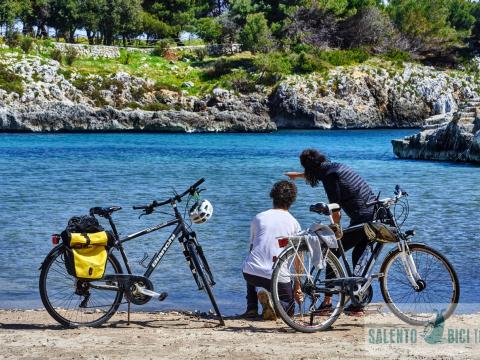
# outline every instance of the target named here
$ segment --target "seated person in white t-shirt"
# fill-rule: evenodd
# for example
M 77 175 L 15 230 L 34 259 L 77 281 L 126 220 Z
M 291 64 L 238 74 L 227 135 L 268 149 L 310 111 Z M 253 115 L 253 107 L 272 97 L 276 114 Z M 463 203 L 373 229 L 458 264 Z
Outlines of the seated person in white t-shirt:
M 251 224 L 250 252 L 243 264 L 243 275 L 247 283 L 247 309 L 243 316 L 249 318 L 254 318 L 258 316 L 258 300 L 263 305 L 262 318 L 266 320 L 275 320 L 276 316 L 270 296 L 273 259 L 279 255 L 282 249 L 278 245 L 278 237 L 293 235 L 302 230 L 298 221 L 287 211 L 296 199 L 297 189 L 294 183 L 287 181 L 279 181 L 273 185 L 270 193 L 273 203 L 273 209 L 262 212 L 256 215 Z M 293 304 L 292 287 L 290 283 L 279 285 L 279 296 L 286 309 Z M 257 293 L 256 287 L 265 288 Z

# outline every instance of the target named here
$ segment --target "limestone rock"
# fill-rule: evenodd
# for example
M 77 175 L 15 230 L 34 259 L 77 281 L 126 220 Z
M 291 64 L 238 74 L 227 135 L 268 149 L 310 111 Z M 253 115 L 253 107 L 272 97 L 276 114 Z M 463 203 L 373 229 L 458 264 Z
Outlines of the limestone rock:
M 426 120 L 432 125 L 426 125 L 420 133 L 401 139 L 392 141 L 393 150 L 396 156 L 400 158 L 469 162 L 476 163 L 480 163 L 480 100 L 472 99 L 459 111 L 442 117 L 431 118 Z

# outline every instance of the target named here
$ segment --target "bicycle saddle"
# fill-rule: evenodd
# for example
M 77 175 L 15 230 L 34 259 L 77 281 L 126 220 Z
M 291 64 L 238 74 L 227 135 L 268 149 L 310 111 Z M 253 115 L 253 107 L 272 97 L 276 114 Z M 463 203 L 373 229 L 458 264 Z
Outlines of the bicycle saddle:
M 330 215 L 332 212 L 340 210 L 340 206 L 338 204 L 334 203 L 328 204 L 321 202 L 310 206 L 310 211 L 313 212 L 325 215 Z
M 122 209 L 122 207 L 118 206 L 113 206 L 109 207 L 94 207 L 90 209 L 90 215 L 92 216 L 96 214 L 100 216 L 105 217 L 111 215 L 113 212 L 118 211 Z

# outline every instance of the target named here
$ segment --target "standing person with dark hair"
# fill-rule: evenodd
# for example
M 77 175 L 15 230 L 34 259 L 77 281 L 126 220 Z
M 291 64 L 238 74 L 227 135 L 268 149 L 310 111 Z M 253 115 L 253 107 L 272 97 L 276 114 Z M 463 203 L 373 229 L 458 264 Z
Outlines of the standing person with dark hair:
M 330 203 L 335 203 L 339 204 L 341 208 L 350 218 L 350 226 L 352 226 L 371 221 L 373 220 L 373 206 L 367 206 L 368 203 L 375 200 L 375 196 L 371 188 L 365 180 L 353 170 L 344 164 L 330 162 L 325 155 L 314 149 L 307 149 L 302 152 L 300 156 L 300 162 L 305 172 L 290 172 L 285 174 L 292 179 L 304 178 L 310 186 L 315 187 L 322 183 Z M 346 251 L 353 248 L 352 255 L 353 268 L 357 264 L 368 243 L 368 240 L 362 228 L 358 230 L 346 233 L 341 240 L 343 246 Z M 354 315 L 359 315 L 363 314 L 363 309 L 350 306 L 345 311 Z M 322 306 L 327 309 L 331 306 L 331 299 L 326 296 Z M 334 214 L 334 222 L 340 223 L 340 211 Z M 338 249 L 335 254 L 339 256 Z
M 258 316 L 258 300 L 263 306 L 262 316 L 263 320 L 275 320 L 276 316 L 271 299 L 271 280 L 274 258 L 278 256 L 282 250 L 278 244 L 277 237 L 293 235 L 301 231 L 300 223 L 287 211 L 296 199 L 297 189 L 294 183 L 287 181 L 279 181 L 273 185 L 270 194 L 273 204 L 273 208 L 256 215 L 251 224 L 250 252 L 243 264 L 243 275 L 247 283 L 247 309 L 243 316 L 249 318 L 254 318 Z M 279 298 L 286 309 L 292 307 L 294 297 L 291 283 L 279 283 Z M 295 284 L 293 290 L 301 295 L 300 284 Z M 264 288 L 257 294 L 256 287 Z

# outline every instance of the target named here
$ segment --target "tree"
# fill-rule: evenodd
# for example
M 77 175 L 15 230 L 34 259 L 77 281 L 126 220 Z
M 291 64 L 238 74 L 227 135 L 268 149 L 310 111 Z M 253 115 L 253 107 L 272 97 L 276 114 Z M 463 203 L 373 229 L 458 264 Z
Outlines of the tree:
M 232 0 L 231 3 L 228 15 L 230 19 L 238 25 L 242 27 L 245 25 L 247 16 L 250 14 L 255 13 L 256 7 L 253 5 L 251 0 Z
M 170 27 L 171 34 L 168 36 L 178 39 L 182 31 L 192 31 L 196 13 L 200 8 L 196 0 L 164 0 L 162 1 L 151 1 L 151 5 L 147 4 L 146 10 L 156 17 L 160 21 L 166 24 Z
M 195 33 L 206 42 L 211 43 L 220 42 L 222 35 L 222 25 L 217 18 L 208 17 L 202 18 L 197 21 L 195 28 L 196 28 Z
M 356 14 L 346 19 L 340 25 L 340 35 L 343 48 L 354 48 L 364 46 L 368 46 L 373 52 L 380 53 L 385 52 L 393 48 L 402 49 L 407 49 L 408 45 L 394 25 L 386 13 L 377 7 L 371 6 L 358 9 Z
M 144 11 L 142 15 L 143 29 L 147 37 L 147 41 L 154 39 L 164 39 L 169 37 L 173 34 L 171 27 L 159 19 L 155 16 L 148 12 Z
M 240 39 L 245 50 L 249 50 L 253 52 L 267 52 L 272 46 L 271 32 L 268 26 L 267 21 L 263 13 L 256 13 L 254 14 L 249 14 L 246 19 L 246 23 L 240 35 Z
M 138 36 L 142 31 L 142 7 L 141 0 L 118 0 L 118 5 L 116 9 L 118 12 L 118 17 L 119 21 L 115 32 L 122 36 L 124 46 L 126 46 L 126 40 L 130 38 Z
M 466 0 L 450 0 L 448 21 L 455 29 L 459 30 L 463 30 L 469 32 L 474 24 L 476 20 L 473 12 L 475 5 L 473 2 Z
M 474 50 L 476 47 L 476 49 L 480 48 L 480 3 L 476 3 L 472 10 L 472 13 L 476 20 L 475 24 L 473 25 L 472 32 L 472 43 Z
M 72 43 L 75 41 L 74 35 L 76 30 L 80 28 L 82 24 L 81 0 L 51 0 L 51 8 L 50 15 L 47 22 L 48 25 L 53 27 L 57 30 L 57 34 L 61 35 L 68 41 Z
M 19 2 L 12 0 L 2 0 L 0 3 L 0 25 L 5 26 L 6 30 L 5 33 L 7 35 L 13 31 L 13 27 L 15 20 L 18 15 L 20 11 Z
M 290 40 L 290 45 L 299 44 L 307 44 L 319 48 L 327 48 L 338 42 L 336 37 L 337 31 L 337 20 L 333 13 L 326 10 L 320 7 L 301 7 L 296 12 L 289 23 L 286 27 L 285 38 Z
M 106 0 L 82 0 L 80 6 L 80 11 L 82 15 L 82 25 L 85 29 L 89 43 L 90 44 L 94 44 L 96 35 L 100 32 L 101 15 L 101 11 L 106 7 Z
M 442 52 L 454 44 L 458 43 L 459 35 L 451 26 L 449 22 L 450 10 L 450 0 L 391 0 L 388 5 L 388 10 L 392 19 L 402 33 L 406 35 L 410 42 L 411 46 L 411 50 L 422 53 L 429 54 Z

